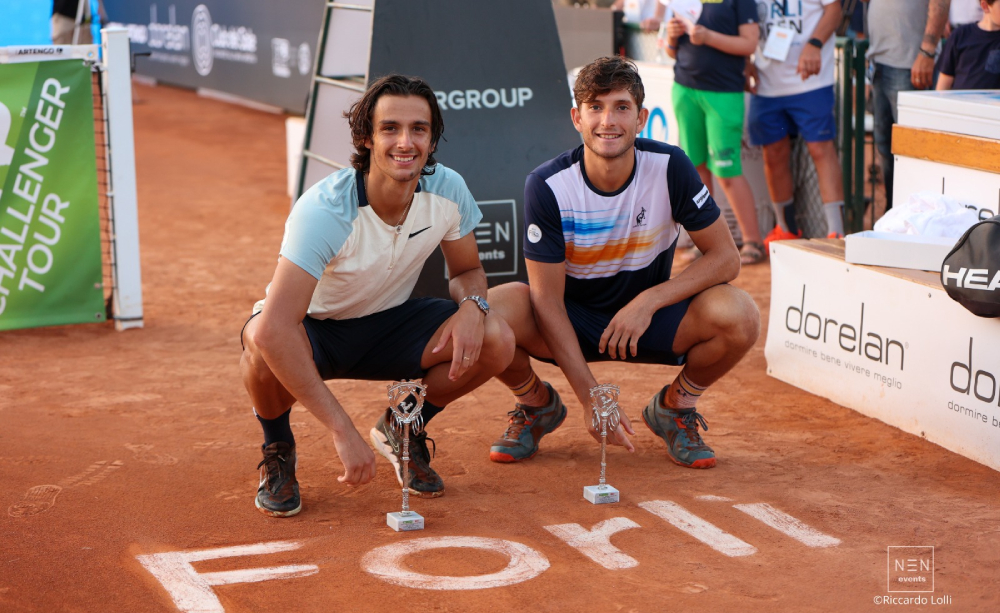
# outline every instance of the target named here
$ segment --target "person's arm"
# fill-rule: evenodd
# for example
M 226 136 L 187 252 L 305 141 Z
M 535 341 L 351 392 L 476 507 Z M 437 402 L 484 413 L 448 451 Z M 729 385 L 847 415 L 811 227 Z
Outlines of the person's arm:
M 709 46 L 731 55 L 746 57 L 752 55 L 756 49 L 759 38 L 759 26 L 755 23 L 748 23 L 739 25 L 737 36 L 723 34 L 700 25 L 696 25 L 690 36 L 692 44 Z
M 843 16 L 841 3 L 835 1 L 824 7 L 822 16 L 811 34 L 810 39 L 814 38 L 825 44 L 840 24 Z M 822 67 L 822 49 L 806 43 L 800 54 L 797 72 L 804 81 L 810 77 L 819 73 Z
M 740 269 L 740 257 L 725 219 L 721 216 L 705 229 L 689 232 L 692 239 L 703 255 L 687 267 L 683 272 L 667 281 L 654 286 L 642 292 L 616 314 L 601 337 L 599 348 L 602 352 L 606 349 L 611 357 L 625 359 L 626 354 L 637 355 L 639 339 L 649 326 L 654 313 L 660 309 L 695 295 L 709 288 L 735 279 Z
M 657 0 L 656 8 L 652 17 L 642 21 L 641 28 L 646 32 L 654 32 L 658 30 L 662 22 L 665 15 L 666 6 Z
M 955 79 L 958 61 L 957 52 L 957 42 L 961 34 L 956 34 L 948 39 L 941 54 L 939 70 L 939 74 L 935 89 L 939 91 L 949 90 L 953 87 Z
M 925 89 L 932 86 L 935 57 L 938 45 L 948 20 L 950 5 L 950 0 L 930 0 L 928 8 L 928 17 L 920 47 L 911 69 L 911 82 L 916 89 Z
M 332 432 L 337 452 L 346 470 L 337 480 L 352 485 L 368 483 L 375 475 L 375 460 L 373 452 L 358 432 L 349 416 L 322 380 L 313 362 L 308 339 L 300 328 L 318 280 L 297 265 L 282 256 L 279 261 L 266 298 L 255 339 L 268 367 L 286 389 L 307 409 L 311 412 Z
M 677 48 L 680 37 L 686 33 L 685 25 L 680 19 L 673 17 L 667 22 L 666 29 L 666 41 L 667 45 L 666 50 L 667 55 L 672 59 L 676 59 L 677 52 Z
M 451 340 L 453 353 L 449 377 L 453 381 L 459 379 L 479 358 L 485 332 L 485 315 L 473 300 L 461 301 L 468 296 L 486 297 L 488 288 L 485 272 L 481 264 L 474 233 L 470 232 L 461 239 L 450 241 L 442 241 L 440 245 L 450 275 L 449 286 L 449 294 L 456 303 L 461 303 L 458 312 L 447 322 L 437 346 L 433 349 L 434 353 L 441 352 Z
M 955 79 L 954 76 L 946 75 L 943 72 L 939 74 L 935 89 L 938 91 L 944 91 L 949 90 L 952 88 Z
M 596 440 L 600 440 L 599 432 L 592 425 L 590 390 L 598 384 L 585 360 L 574 329 L 569 319 L 564 302 L 565 278 L 565 262 L 551 263 L 540 262 L 525 258 L 529 283 L 529 290 L 531 303 L 537 325 L 552 356 L 566 377 L 578 399 L 584 408 L 583 417 L 589 432 Z M 621 412 L 621 424 L 617 430 L 608 433 L 608 443 L 615 445 L 622 445 L 632 453 L 635 449 L 625 432 L 634 435 L 628 418 Z

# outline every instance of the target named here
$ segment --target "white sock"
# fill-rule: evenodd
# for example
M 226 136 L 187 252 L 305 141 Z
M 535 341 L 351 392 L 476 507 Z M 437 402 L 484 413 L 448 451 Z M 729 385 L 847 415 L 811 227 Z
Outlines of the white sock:
M 827 221 L 828 233 L 835 233 L 839 235 L 844 235 L 843 216 L 843 201 L 835 201 L 837 202 L 824 203 L 823 208 Z

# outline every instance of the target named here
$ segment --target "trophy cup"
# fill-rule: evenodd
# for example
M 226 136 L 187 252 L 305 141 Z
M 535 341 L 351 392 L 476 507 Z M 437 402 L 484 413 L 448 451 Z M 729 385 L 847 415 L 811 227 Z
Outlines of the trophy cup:
M 424 517 L 409 509 L 409 432 L 419 433 L 423 427 L 421 412 L 426 394 L 426 388 L 418 383 L 404 380 L 388 386 L 388 396 L 392 414 L 390 426 L 394 432 L 402 436 L 403 444 L 400 472 L 403 481 L 402 492 L 402 511 L 386 513 L 387 525 L 397 532 L 401 531 L 422 530 L 424 526 Z
M 606 445 L 607 433 L 609 429 L 613 430 L 617 428 L 620 422 L 618 406 L 619 387 L 612 384 L 603 384 L 594 387 L 590 391 L 593 412 L 592 421 L 595 428 L 599 428 L 601 432 L 601 473 L 599 485 L 588 486 L 584 487 L 584 498 L 594 504 L 615 503 L 619 501 L 619 491 L 615 488 L 606 484 Z

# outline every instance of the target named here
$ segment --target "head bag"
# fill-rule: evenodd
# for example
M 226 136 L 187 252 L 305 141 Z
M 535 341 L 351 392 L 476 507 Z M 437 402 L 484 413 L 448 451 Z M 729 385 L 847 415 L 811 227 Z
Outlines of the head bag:
M 949 296 L 975 315 L 982 317 L 1000 317 L 1000 214 L 974 225 L 961 237 L 943 262 L 941 273 L 941 282 Z

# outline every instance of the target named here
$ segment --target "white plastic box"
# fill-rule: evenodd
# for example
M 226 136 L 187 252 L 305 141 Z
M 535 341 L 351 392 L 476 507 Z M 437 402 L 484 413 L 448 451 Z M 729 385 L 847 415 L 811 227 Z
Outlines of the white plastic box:
M 959 239 L 921 236 L 871 231 L 870 230 L 845 236 L 845 261 L 850 263 L 940 272 L 944 259 Z
M 898 125 L 920 128 L 986 138 L 1000 139 L 1000 90 L 954 90 L 952 91 L 908 92 L 900 92 L 898 96 Z

